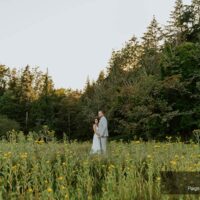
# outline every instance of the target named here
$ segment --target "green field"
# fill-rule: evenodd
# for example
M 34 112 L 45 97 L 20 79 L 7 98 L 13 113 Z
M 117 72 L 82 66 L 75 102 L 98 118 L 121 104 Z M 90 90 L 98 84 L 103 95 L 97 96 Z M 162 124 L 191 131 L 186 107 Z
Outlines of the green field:
M 195 195 L 177 196 L 162 195 L 160 191 L 160 170 L 187 171 L 198 171 L 200 168 L 200 152 L 199 145 L 195 144 L 184 144 L 180 142 L 170 142 L 162 143 L 135 141 L 128 143 L 110 141 L 108 147 L 108 151 L 107 155 L 88 155 L 91 147 L 91 142 L 87 142 L 79 143 L 75 141 L 71 143 L 66 142 L 62 143 L 51 142 L 47 144 L 43 142 L 33 141 L 26 141 L 19 143 L 10 143 L 1 141 L 0 146 L 0 199 L 68 199 L 72 200 L 79 199 L 127 200 L 140 199 L 200 199 L 200 196 Z

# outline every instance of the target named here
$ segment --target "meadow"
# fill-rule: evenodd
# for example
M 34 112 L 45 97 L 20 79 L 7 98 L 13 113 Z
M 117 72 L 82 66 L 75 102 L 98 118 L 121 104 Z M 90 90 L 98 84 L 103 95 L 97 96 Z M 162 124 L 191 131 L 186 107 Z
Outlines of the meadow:
M 135 200 L 145 200 L 150 199 L 154 200 L 183 199 L 200 199 L 199 195 L 171 195 L 161 194 L 160 171 L 164 170 L 183 171 L 199 171 L 200 167 L 200 150 L 199 145 L 192 142 L 185 144 L 179 141 L 171 142 L 169 137 L 167 142 L 154 142 L 132 141 L 128 143 L 112 141 L 109 142 L 107 155 L 89 155 L 92 141 L 84 142 L 80 142 L 74 141 L 70 143 L 66 141 L 61 143 L 54 141 L 46 143 L 42 140 L 36 142 L 33 138 L 30 138 L 19 141 L 0 141 L 0 199 L 34 199 L 51 200 L 55 199 L 60 200 L 64 199 L 69 200 Z

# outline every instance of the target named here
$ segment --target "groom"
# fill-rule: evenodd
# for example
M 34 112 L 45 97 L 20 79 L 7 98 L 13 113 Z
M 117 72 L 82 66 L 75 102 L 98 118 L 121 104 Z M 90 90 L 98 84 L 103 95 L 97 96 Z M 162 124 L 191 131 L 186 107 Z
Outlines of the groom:
M 97 134 L 99 136 L 101 148 L 104 154 L 105 152 L 106 154 L 107 141 L 108 135 L 109 137 L 108 132 L 108 126 L 106 116 L 105 118 L 104 113 L 101 109 L 98 113 L 99 118 L 100 118 L 98 131 Z

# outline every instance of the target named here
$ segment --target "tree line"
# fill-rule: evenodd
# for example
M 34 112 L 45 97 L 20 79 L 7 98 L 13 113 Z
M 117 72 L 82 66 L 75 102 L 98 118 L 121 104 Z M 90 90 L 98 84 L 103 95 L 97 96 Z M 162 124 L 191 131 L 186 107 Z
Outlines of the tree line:
M 162 140 L 168 135 L 186 138 L 190 138 L 194 130 L 200 128 L 200 0 L 193 0 L 190 5 L 184 5 L 182 0 L 176 0 L 175 5 L 170 15 L 170 19 L 164 27 L 159 24 L 154 16 L 142 38 L 137 38 L 134 36 L 128 41 L 124 45 L 120 50 L 114 50 L 108 63 L 107 72 L 101 71 L 97 80 L 93 81 L 87 80 L 84 90 L 61 89 L 55 89 L 52 78 L 47 72 L 43 72 L 38 68 L 32 68 L 29 66 L 19 70 L 0 65 L 0 124 L 1 128 L 0 135 L 3 135 L 8 130 L 12 128 L 23 130 L 26 135 L 30 131 L 38 131 L 45 125 L 56 132 L 57 137 L 61 138 L 64 132 L 69 138 L 83 140 L 91 138 L 92 131 L 91 126 L 98 110 L 101 109 L 105 111 L 109 122 L 110 137 L 124 139 L 142 138 L 147 140 L 152 139 L 157 139 Z

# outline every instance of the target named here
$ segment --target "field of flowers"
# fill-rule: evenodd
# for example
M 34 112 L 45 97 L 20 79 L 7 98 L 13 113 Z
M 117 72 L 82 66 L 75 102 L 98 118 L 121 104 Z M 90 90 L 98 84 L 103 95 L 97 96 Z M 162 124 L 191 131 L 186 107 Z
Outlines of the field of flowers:
M 10 142 L 0 141 L 0 199 L 34 199 L 51 200 L 55 199 L 60 200 L 64 199 L 69 200 L 100 200 L 141 200 L 150 199 L 155 200 L 166 199 L 200 199 L 200 196 L 194 195 L 178 196 L 162 195 L 160 189 L 160 170 L 187 171 L 199 171 L 200 167 L 200 150 L 199 145 L 194 143 L 186 144 L 179 142 L 169 142 L 163 143 L 135 141 L 128 143 L 109 141 L 108 150 L 107 155 L 90 155 L 91 141 L 87 142 L 79 143 L 75 141 L 71 143 L 66 142 L 62 143 L 51 142 L 47 143 L 40 141 L 23 141 L 18 143 L 14 141 Z

